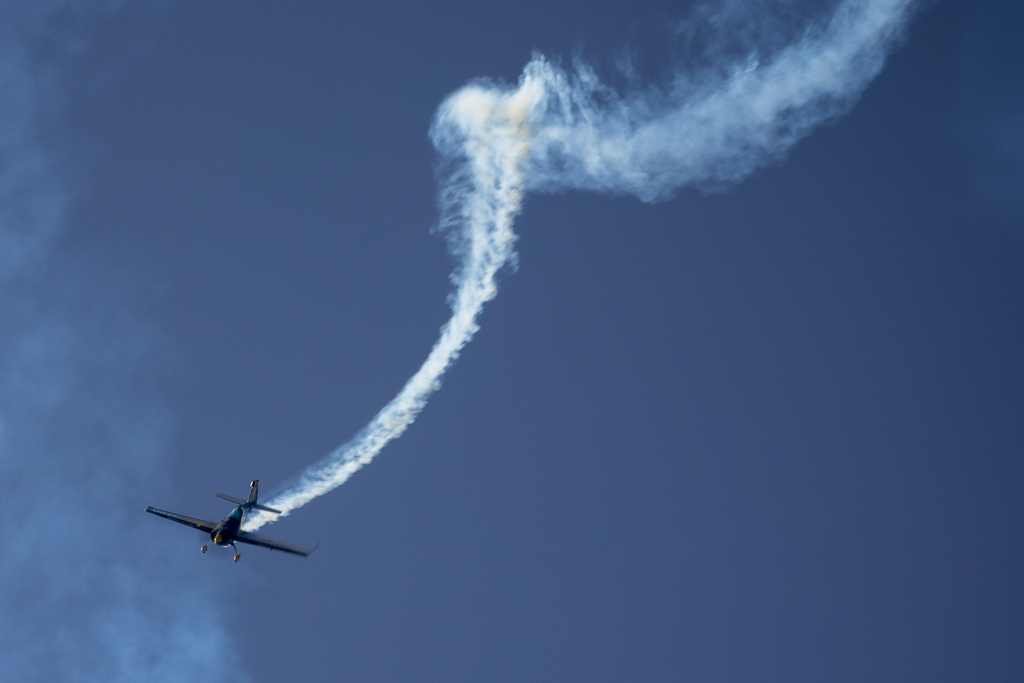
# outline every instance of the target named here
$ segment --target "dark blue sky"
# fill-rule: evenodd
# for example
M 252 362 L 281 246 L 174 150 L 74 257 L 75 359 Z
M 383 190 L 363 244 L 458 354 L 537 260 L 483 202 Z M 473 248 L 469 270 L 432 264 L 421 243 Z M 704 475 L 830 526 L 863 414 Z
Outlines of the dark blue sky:
M 319 550 L 307 560 L 245 548 L 239 565 L 199 550 L 199 534 L 143 514 L 146 504 L 213 520 L 231 509 L 212 494 L 243 495 L 251 478 L 270 491 L 360 430 L 418 368 L 446 319 L 453 259 L 436 233 L 435 154 L 426 131 L 443 97 L 479 75 L 514 82 L 533 50 L 609 63 L 630 44 L 646 78 L 667 61 L 665 28 L 686 15 L 687 3 L 548 3 L 167 3 L 159 12 L 124 6 L 97 17 L 58 10 L 43 22 L 12 2 L 3 58 L 34 78 L 30 95 L 4 81 L 3 97 L 24 103 L 23 146 L 3 146 L 7 175 L 44 155 L 58 191 L 33 180 L 37 194 L 67 206 L 58 219 L 20 209 L 17 192 L 3 189 L 7 225 L 41 225 L 58 235 L 5 280 L 1 424 L 6 557 L 0 564 L 0 649 L 20 680 L 196 680 L 588 682 L 1011 681 L 1024 677 L 1022 487 L 1024 474 L 1024 11 L 1014 3 L 925 2 L 883 71 L 850 113 L 799 142 L 782 161 L 721 192 L 685 189 L 664 203 L 580 193 L 529 196 L 517 224 L 519 269 L 503 271 L 478 333 L 412 428 L 346 484 L 264 531 Z M 812 12 L 831 3 L 780 3 L 772 11 Z

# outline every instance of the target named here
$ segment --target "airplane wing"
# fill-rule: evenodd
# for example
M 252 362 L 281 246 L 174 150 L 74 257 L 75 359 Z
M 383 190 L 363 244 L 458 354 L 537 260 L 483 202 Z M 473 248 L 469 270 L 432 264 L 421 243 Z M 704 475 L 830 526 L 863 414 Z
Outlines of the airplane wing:
M 211 532 L 216 525 L 216 523 L 161 510 L 151 507 L 147 507 L 146 511 L 153 514 L 166 518 L 179 523 L 199 529 L 206 532 Z
M 295 554 L 303 556 L 308 556 L 312 551 L 301 547 L 258 534 L 240 531 L 236 535 L 236 540 L 247 543 L 271 549 Z

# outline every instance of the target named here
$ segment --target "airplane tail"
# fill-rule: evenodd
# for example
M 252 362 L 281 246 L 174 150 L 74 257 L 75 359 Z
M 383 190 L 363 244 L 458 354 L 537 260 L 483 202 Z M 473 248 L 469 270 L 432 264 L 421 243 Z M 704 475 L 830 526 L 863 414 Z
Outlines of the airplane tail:
M 282 513 L 278 510 L 257 504 L 259 480 L 255 480 L 251 482 L 251 489 L 248 500 L 243 500 L 221 493 L 215 494 L 220 498 L 224 499 L 239 505 L 243 506 L 247 509 L 251 508 L 273 513 L 278 514 Z
M 264 511 L 277 514 L 281 514 L 281 511 L 261 505 L 257 503 L 259 480 L 255 480 L 251 482 L 251 489 L 248 500 L 248 505 L 250 508 Z

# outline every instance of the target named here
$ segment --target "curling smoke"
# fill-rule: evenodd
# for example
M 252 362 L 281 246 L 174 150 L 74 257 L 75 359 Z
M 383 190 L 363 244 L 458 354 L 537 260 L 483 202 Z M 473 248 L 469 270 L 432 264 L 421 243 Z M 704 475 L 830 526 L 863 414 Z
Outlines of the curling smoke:
M 775 161 L 816 126 L 846 112 L 881 69 L 910 13 L 913 0 L 842 0 L 824 23 L 812 25 L 789 45 L 761 57 L 755 44 L 742 59 L 689 73 L 677 72 L 666 87 L 621 92 L 606 84 L 586 65 L 567 71 L 538 55 L 529 62 L 515 88 L 477 81 L 448 96 L 437 111 L 430 135 L 448 171 L 440 186 L 441 222 L 461 263 L 453 275 L 452 315 L 425 362 L 390 403 L 355 437 L 300 474 L 293 484 L 268 504 L 286 514 L 338 486 L 374 458 L 388 442 L 400 436 L 415 419 L 439 384 L 442 376 L 478 329 L 477 315 L 496 294 L 495 274 L 512 258 L 515 237 L 512 226 L 526 191 L 550 192 L 573 189 L 633 195 L 646 202 L 665 198 L 683 186 L 715 186 L 739 181 L 759 167 Z M 251 531 L 279 517 L 262 512 L 246 522 Z

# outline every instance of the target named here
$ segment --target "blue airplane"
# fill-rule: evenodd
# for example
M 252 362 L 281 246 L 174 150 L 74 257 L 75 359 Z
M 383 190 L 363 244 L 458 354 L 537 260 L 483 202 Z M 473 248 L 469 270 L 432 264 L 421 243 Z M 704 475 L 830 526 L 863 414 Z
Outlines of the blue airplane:
M 234 559 L 236 563 L 240 558 L 240 554 L 235 546 L 236 541 L 307 557 L 312 551 L 301 547 L 258 534 L 242 531 L 241 527 L 248 512 L 253 509 L 279 514 L 281 511 L 257 504 L 257 498 L 259 481 L 255 480 L 251 482 L 251 489 L 248 500 L 243 500 L 217 492 L 217 497 L 227 500 L 238 505 L 220 523 L 216 523 L 161 510 L 151 507 L 146 508 L 147 512 L 209 533 L 214 544 L 223 547 L 232 547 L 235 552 Z M 201 546 L 203 554 L 207 551 L 209 543 Z

